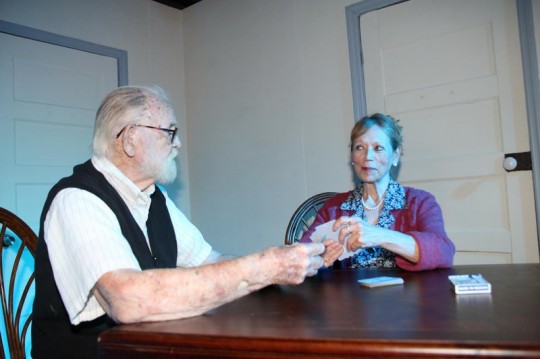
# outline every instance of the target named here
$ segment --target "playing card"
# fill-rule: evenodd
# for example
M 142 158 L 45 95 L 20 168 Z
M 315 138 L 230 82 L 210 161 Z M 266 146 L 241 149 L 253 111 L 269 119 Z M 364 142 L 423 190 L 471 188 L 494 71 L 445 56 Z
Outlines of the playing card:
M 332 220 L 316 227 L 314 232 L 311 234 L 310 239 L 314 242 L 323 242 L 328 239 L 336 241 L 339 241 L 338 236 L 339 238 L 339 228 L 335 231 L 331 230 L 335 221 L 336 220 Z M 355 254 L 357 252 L 348 252 L 346 248 L 347 239 L 346 238 L 343 245 L 344 249 L 343 254 L 337 259 L 342 260 L 348 258 Z

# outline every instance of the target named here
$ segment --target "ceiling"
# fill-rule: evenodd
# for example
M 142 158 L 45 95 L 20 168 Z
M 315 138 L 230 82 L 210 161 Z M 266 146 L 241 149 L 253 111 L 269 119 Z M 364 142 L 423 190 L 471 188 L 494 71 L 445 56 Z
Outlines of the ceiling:
M 155 1 L 162 4 L 181 10 L 182 10 L 202 0 L 153 0 Z

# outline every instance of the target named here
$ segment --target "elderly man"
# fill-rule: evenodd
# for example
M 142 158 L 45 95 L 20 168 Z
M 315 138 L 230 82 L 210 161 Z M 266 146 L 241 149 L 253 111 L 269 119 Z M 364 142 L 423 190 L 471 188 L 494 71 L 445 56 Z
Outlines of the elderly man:
M 118 323 L 170 320 L 198 315 L 271 284 L 297 284 L 316 273 L 322 264 L 323 245 L 314 243 L 269 248 L 257 253 L 238 258 L 228 258 L 215 251 L 156 183 L 169 183 L 176 177 L 176 156 L 181 144 L 177 135 L 176 118 L 166 94 L 158 87 L 129 87 L 117 88 L 105 98 L 96 115 L 92 159 L 75 167 L 72 175 L 61 180 L 51 189 L 43 209 L 36 261 L 36 293 L 33 312 L 33 358 L 79 358 L 96 356 L 97 337 L 100 332 Z

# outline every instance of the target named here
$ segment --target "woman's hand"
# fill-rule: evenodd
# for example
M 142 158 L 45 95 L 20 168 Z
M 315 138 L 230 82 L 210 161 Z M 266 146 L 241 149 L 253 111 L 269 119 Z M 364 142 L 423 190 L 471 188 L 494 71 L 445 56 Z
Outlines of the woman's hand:
M 334 240 L 325 240 L 323 243 L 325 247 L 325 251 L 322 256 L 323 260 L 323 266 L 327 267 L 331 266 L 341 255 L 344 251 L 343 245 L 341 243 Z
M 356 251 L 360 248 L 367 248 L 375 246 L 380 246 L 401 256 L 413 263 L 417 263 L 420 255 L 418 245 L 412 236 L 394 230 L 381 228 L 371 224 L 356 217 L 351 217 L 343 216 L 336 220 L 333 226 L 334 231 L 339 230 L 339 240 L 342 244 L 346 242 L 346 250 L 352 252 Z
M 370 224 L 367 222 L 362 220 L 357 217 L 351 217 L 343 216 L 336 220 L 333 226 L 333 230 L 335 231 L 339 229 L 339 240 L 342 244 L 346 242 L 346 250 L 353 252 L 361 248 L 366 248 L 374 246 L 381 245 L 380 238 L 380 234 L 381 228 Z

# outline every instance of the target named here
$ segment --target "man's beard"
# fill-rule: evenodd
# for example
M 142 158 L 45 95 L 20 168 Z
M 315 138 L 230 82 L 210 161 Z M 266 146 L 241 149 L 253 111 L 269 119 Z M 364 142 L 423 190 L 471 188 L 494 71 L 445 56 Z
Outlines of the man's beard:
M 163 184 L 167 184 L 171 183 L 176 179 L 177 173 L 177 167 L 175 158 L 177 155 L 177 151 L 173 150 L 167 159 L 162 162 L 155 161 L 151 161 L 148 165 L 148 169 L 155 181 Z
M 164 184 L 167 184 L 172 183 L 175 179 L 177 175 L 177 167 L 175 159 L 175 156 L 170 156 L 165 162 L 162 167 L 157 179 L 157 182 Z

